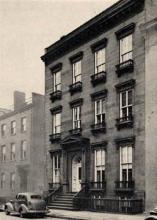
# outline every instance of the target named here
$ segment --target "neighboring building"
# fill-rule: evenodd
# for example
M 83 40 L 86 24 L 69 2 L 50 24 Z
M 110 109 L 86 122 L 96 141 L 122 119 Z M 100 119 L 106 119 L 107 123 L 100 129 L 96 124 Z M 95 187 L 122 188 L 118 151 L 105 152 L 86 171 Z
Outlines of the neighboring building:
M 157 54 L 157 0 L 121 0 L 109 8 L 47 48 L 45 55 L 41 57 L 45 64 L 46 119 L 46 137 L 47 155 L 47 171 L 48 181 L 51 191 L 58 186 L 58 193 L 77 192 L 74 201 L 79 208 L 86 208 L 117 212 L 139 212 L 153 207 L 157 202 L 157 106 L 156 96 L 157 92 L 157 64 L 156 60 Z M 57 206 L 57 200 L 51 204 Z
M 25 94 L 16 90 L 14 93 L 14 110 L 8 113 L 3 114 L 0 118 L 0 198 L 9 198 L 14 197 L 17 193 L 27 191 L 32 191 L 43 192 L 45 183 L 45 164 L 44 131 L 44 96 L 36 93 L 32 93 L 32 100 L 29 100 L 29 104 L 25 99 Z

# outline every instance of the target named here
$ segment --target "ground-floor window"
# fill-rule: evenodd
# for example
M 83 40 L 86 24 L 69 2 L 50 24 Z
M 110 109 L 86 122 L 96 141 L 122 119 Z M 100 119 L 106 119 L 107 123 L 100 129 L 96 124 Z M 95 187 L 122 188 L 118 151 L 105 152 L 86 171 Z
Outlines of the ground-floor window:
M 97 149 L 94 151 L 95 157 L 95 182 L 104 182 L 105 180 L 105 150 L 103 149 Z
M 11 173 L 10 176 L 10 187 L 13 192 L 15 189 L 15 173 Z
M 59 183 L 60 181 L 60 154 L 54 154 L 52 158 L 53 168 L 53 183 Z

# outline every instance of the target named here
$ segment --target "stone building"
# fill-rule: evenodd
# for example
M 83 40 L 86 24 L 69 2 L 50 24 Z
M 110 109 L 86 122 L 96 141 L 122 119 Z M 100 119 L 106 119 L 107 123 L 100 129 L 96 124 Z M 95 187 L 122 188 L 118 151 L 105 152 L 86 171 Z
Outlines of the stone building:
M 18 192 L 31 191 L 43 192 L 44 188 L 45 171 L 44 130 L 44 96 L 36 93 L 32 93 L 32 98 L 27 102 L 25 99 L 25 93 L 16 91 L 14 93 L 14 110 L 11 111 L 0 116 L 0 178 L 0 197 L 1 199 L 5 198 L 6 199 L 14 197 Z
M 55 201 L 51 197 L 52 206 L 60 208 L 72 208 L 72 203 L 81 208 L 88 208 L 92 209 L 117 212 L 139 212 L 153 207 L 157 202 L 157 103 L 156 99 L 157 89 L 157 64 L 156 60 L 157 52 L 157 0 L 121 0 L 112 6 L 62 38 L 47 48 L 42 58 L 45 64 L 46 121 L 47 172 L 48 182 L 50 190 L 55 190 L 56 194 L 63 194 L 64 200 L 59 197 Z M 66 204 L 68 192 L 71 197 L 71 205 Z

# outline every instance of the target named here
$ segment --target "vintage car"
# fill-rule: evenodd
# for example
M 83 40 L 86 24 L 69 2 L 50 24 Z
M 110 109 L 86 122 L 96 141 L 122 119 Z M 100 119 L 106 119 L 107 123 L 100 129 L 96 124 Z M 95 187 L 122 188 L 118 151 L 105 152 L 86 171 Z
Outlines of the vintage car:
M 154 209 L 150 211 L 150 215 L 145 218 L 145 220 L 155 220 L 156 219 L 157 220 L 157 208 L 154 208 Z
M 15 200 L 11 200 L 5 204 L 5 211 L 6 215 L 8 215 L 12 213 L 16 213 L 20 215 L 20 217 L 23 217 L 29 215 L 39 215 L 40 217 L 44 217 L 48 211 L 47 206 L 46 208 L 46 203 L 43 199 L 41 195 L 35 193 L 31 193 L 27 192 L 25 193 L 21 193 L 17 194 L 17 195 Z

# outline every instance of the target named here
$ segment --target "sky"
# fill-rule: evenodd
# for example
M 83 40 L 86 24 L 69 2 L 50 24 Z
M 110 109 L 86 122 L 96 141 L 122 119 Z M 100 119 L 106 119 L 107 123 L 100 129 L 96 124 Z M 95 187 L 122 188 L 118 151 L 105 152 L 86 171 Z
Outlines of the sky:
M 9 108 L 13 103 L 13 92 L 16 90 L 21 91 L 26 93 L 26 98 L 30 97 L 32 92 L 44 94 L 44 64 L 40 58 L 44 53 L 44 49 L 56 41 L 62 36 L 67 34 L 101 12 L 118 0 L 0 0 L 0 108 Z

